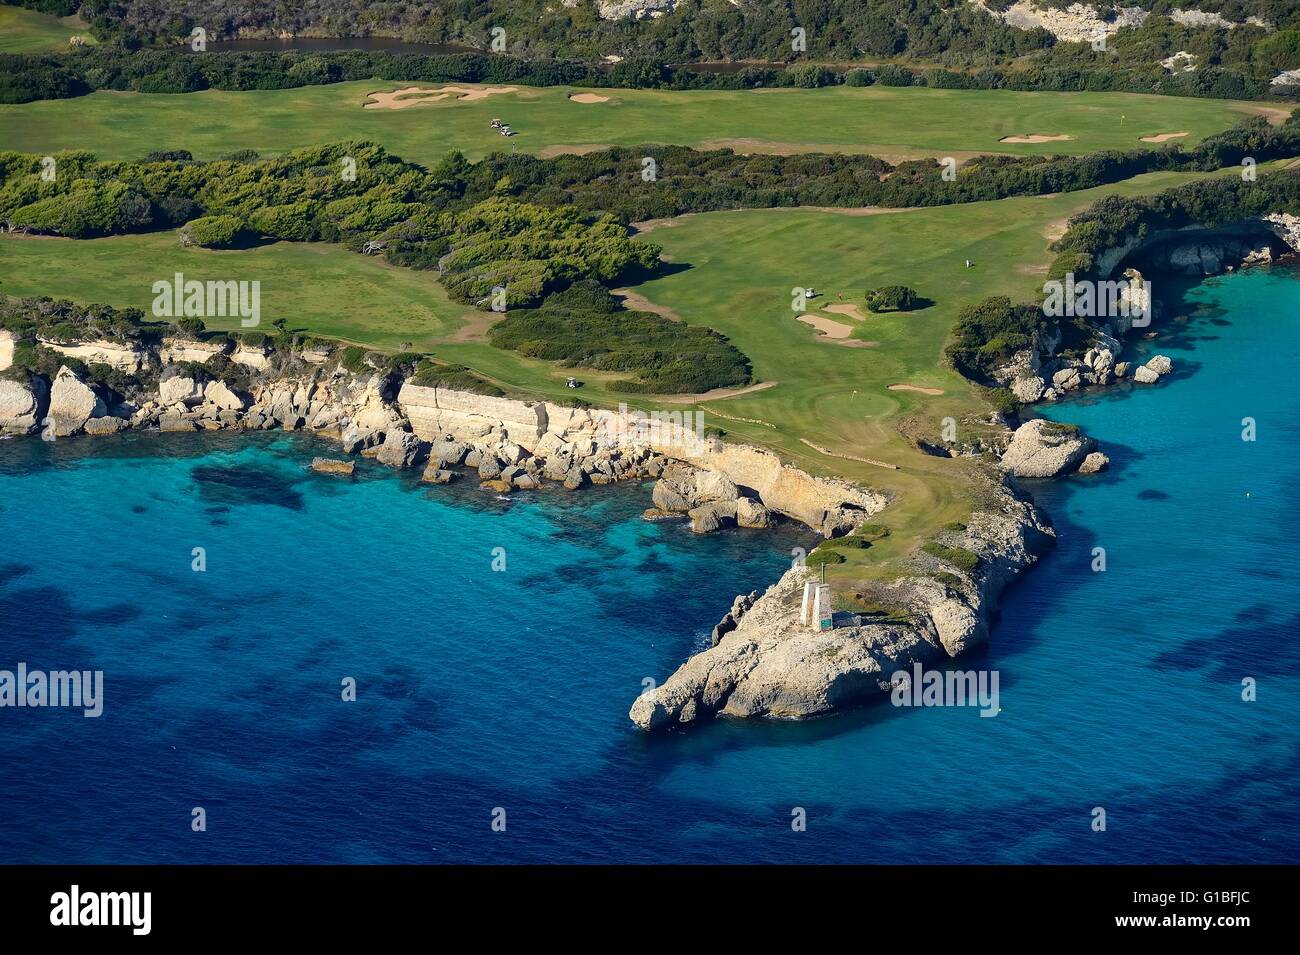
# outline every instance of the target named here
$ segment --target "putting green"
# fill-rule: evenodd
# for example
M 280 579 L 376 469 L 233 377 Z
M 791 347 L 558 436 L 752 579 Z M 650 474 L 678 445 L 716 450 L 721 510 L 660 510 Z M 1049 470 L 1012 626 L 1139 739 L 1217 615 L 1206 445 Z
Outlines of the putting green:
M 806 90 L 698 91 L 601 90 L 607 102 L 577 102 L 569 97 L 585 92 L 567 87 L 531 88 L 472 99 L 456 94 L 399 109 L 363 108 L 371 93 L 409 88 L 439 89 L 445 84 L 369 81 L 289 90 L 179 94 L 97 93 L 79 98 L 0 106 L 0 140 L 7 148 L 30 152 L 88 149 L 105 159 L 137 158 L 153 149 L 189 149 L 197 158 L 211 158 L 244 147 L 271 154 L 306 145 L 355 138 L 374 139 L 405 159 L 428 164 L 455 148 L 476 159 L 491 152 L 515 150 L 542 155 L 614 145 L 663 143 L 764 152 L 844 151 L 873 153 L 890 159 L 997 152 L 1025 154 L 1075 153 L 1143 147 L 1141 137 L 1186 131 L 1176 142 L 1188 146 L 1266 108 L 1230 101 L 1113 93 L 1052 93 L 871 87 Z M 1069 140 L 1036 143 L 1001 143 L 1006 136 L 1067 135 Z M 489 123 L 496 117 L 510 123 L 516 135 L 504 139 Z M 1270 106 L 1274 120 L 1288 111 Z

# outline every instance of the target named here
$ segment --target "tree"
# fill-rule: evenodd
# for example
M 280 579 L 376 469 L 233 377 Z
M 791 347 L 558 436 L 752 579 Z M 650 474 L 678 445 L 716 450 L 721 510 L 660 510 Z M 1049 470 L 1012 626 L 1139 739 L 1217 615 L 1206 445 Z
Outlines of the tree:
M 889 285 L 866 291 L 867 307 L 873 312 L 880 312 L 889 310 L 908 311 L 915 307 L 917 300 L 917 293 L 909 287 L 901 285 Z

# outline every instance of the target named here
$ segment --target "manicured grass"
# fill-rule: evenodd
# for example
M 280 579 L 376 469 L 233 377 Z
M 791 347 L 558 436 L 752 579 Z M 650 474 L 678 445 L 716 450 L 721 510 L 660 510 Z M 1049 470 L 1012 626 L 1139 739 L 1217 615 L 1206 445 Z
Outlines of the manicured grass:
M 394 110 L 361 108 L 369 92 L 414 85 L 388 81 L 370 81 L 290 90 L 180 94 L 97 93 L 79 98 L 0 106 L 0 141 L 7 148 L 41 153 L 86 148 L 106 159 L 137 158 L 153 149 L 188 148 L 197 158 L 210 158 L 244 147 L 270 154 L 305 145 L 354 138 L 373 138 L 407 160 L 429 164 L 456 147 L 472 158 L 510 149 L 543 154 L 559 146 L 633 145 L 658 142 L 703 147 L 731 145 L 741 151 L 868 151 L 895 160 L 912 156 L 1001 152 L 1025 154 L 1072 153 L 1139 148 L 1144 135 L 1186 131 L 1189 135 L 1174 141 L 1188 145 L 1234 124 L 1257 106 L 1229 101 L 1130 94 L 1039 93 L 871 87 L 800 90 L 668 92 L 637 90 L 603 90 L 609 102 L 585 104 L 569 101 L 570 88 L 529 88 L 470 102 L 451 100 Z M 1004 135 L 1069 134 L 1073 140 L 1039 144 L 999 143 Z M 512 124 L 518 134 L 506 141 L 488 124 L 497 116 Z
M 152 283 L 183 272 L 186 279 L 260 281 L 262 331 L 278 319 L 285 318 L 288 327 L 395 351 L 406 341 L 422 350 L 463 324 L 459 318 L 471 310 L 449 300 L 433 274 L 394 267 L 334 245 L 281 242 L 249 250 L 217 251 L 181 247 L 175 231 L 89 240 L 0 236 L 0 290 L 11 295 L 47 295 L 81 302 L 140 307 L 148 314 L 153 300 Z M 239 328 L 238 318 L 209 321 L 209 327 L 226 330 Z
M 90 35 L 88 26 L 75 17 L 60 18 L 23 8 L 0 5 L 0 53 L 29 53 L 68 48 L 70 38 L 75 35 L 81 35 L 87 43 L 95 43 Z
M 752 360 L 756 377 L 778 385 L 728 400 L 701 402 L 707 424 L 724 428 L 734 438 L 773 447 L 788 461 L 816 473 L 840 475 L 894 495 L 894 504 L 874 519 L 893 531 L 868 549 L 843 551 L 848 561 L 827 568 L 828 578 L 844 582 L 895 574 L 897 562 L 954 522 L 966 521 L 973 505 L 969 461 L 928 455 L 914 449 L 898 430 L 901 423 L 938 444 L 944 417 L 956 419 L 958 440 L 970 441 L 989 411 L 968 382 L 942 364 L 942 349 L 961 305 L 995 294 L 1030 300 L 1040 287 L 1051 255 L 1048 246 L 1066 219 L 1105 194 L 1152 193 L 1189 180 L 1193 176 L 1165 172 L 1086 192 L 865 216 L 806 210 L 754 210 L 687 216 L 656 227 L 650 234 L 675 264 L 691 266 L 637 286 L 638 293 L 692 322 L 705 322 L 727 335 Z M 916 312 L 869 315 L 860 322 L 824 311 L 825 304 L 850 303 L 863 310 L 865 289 L 885 284 L 906 284 L 935 304 Z M 853 338 L 880 343 L 872 347 L 846 347 L 817 337 L 813 329 L 795 319 L 789 292 L 795 286 L 815 286 L 822 294 L 808 309 L 854 327 Z M 897 464 L 897 470 L 824 454 L 802 442 L 805 438 L 833 453 Z M 894 383 L 943 390 L 942 396 L 888 389 Z

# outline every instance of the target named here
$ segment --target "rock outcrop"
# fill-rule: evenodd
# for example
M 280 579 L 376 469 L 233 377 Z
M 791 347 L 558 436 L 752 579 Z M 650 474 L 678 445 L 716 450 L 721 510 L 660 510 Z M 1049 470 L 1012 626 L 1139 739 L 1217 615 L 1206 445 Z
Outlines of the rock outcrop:
M 1090 452 L 1095 450 L 1095 441 L 1074 427 L 1040 419 L 1035 419 L 1022 424 L 1015 432 L 1001 459 L 1001 466 L 1017 478 L 1052 478 L 1076 471 Z
M 648 690 L 634 700 L 628 717 L 641 729 L 652 730 L 694 722 L 715 716 L 800 718 L 825 714 L 883 694 L 893 673 L 914 663 L 931 664 L 964 652 L 987 638 L 987 621 L 1003 588 L 1049 547 L 1054 535 L 1031 503 L 1016 496 L 1012 490 L 1000 485 L 990 489 L 997 506 L 973 515 L 958 543 L 981 557 L 978 568 L 969 572 L 946 574 L 946 583 L 922 572 L 927 569 L 922 560 L 915 575 L 896 580 L 882 590 L 883 598 L 907 611 L 909 622 L 875 622 L 845 613 L 846 622 L 827 631 L 816 631 L 799 620 L 802 587 L 813 575 L 804 567 L 794 566 L 760 597 L 742 596 L 714 630 L 710 647 L 692 656 L 662 684 Z
M 26 383 L 0 378 L 0 434 L 24 435 L 36 432 L 45 415 L 46 388 L 43 379 L 37 378 Z
M 64 365 L 56 375 L 51 391 L 48 415 L 52 421 L 54 436 L 60 437 L 79 433 L 90 418 L 104 416 L 107 412 L 105 404 L 96 392 Z

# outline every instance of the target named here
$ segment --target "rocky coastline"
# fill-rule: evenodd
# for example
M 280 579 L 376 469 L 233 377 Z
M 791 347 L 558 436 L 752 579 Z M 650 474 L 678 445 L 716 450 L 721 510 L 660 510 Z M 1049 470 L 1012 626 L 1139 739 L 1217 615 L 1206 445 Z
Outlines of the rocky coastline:
M 287 355 L 226 343 L 171 337 L 151 347 L 102 341 L 40 343 L 73 359 L 103 363 L 135 374 L 156 372 L 156 389 L 140 401 L 116 401 L 65 365 L 50 381 L 0 376 L 0 433 L 58 438 L 144 429 L 171 431 L 284 429 L 334 437 L 346 455 L 361 455 L 396 468 L 422 468 L 422 480 L 436 485 L 470 477 L 497 494 L 560 485 L 570 490 L 628 480 L 655 480 L 646 520 L 686 520 L 697 534 L 729 526 L 764 527 L 781 520 L 799 521 L 828 539 L 852 533 L 888 504 L 885 494 L 836 479 L 820 478 L 785 464 L 767 449 L 722 441 L 678 424 L 648 423 L 632 413 L 491 396 L 417 381 L 379 366 L 346 370 L 332 347 L 316 345 Z M 877 585 L 869 597 L 892 614 L 837 613 L 834 629 L 819 631 L 800 621 L 800 595 L 814 572 L 799 561 L 763 593 L 740 595 L 712 633 L 711 645 L 687 659 L 671 676 L 634 699 L 628 717 L 643 730 L 657 730 L 718 717 L 802 718 L 826 714 L 882 695 L 896 670 L 942 664 L 987 639 L 1000 592 L 1051 547 L 1055 536 L 1048 520 L 1016 486 L 1018 481 L 1097 472 L 1109 463 L 1093 440 L 1069 425 L 1035 419 L 1006 432 L 998 462 L 979 463 L 982 505 L 963 526 L 950 529 L 942 545 L 976 556 L 972 566 L 962 568 L 925 553 L 915 554 L 902 576 Z M 1187 228 L 1121 245 L 1101 265 L 1103 277 L 1130 263 L 1190 274 L 1211 274 L 1239 264 L 1266 263 L 1300 248 L 1300 219 L 1277 215 L 1219 231 Z M 1059 341 L 1040 341 L 997 371 L 998 379 L 1026 404 L 1126 380 L 1152 384 L 1173 370 L 1165 355 L 1135 367 L 1117 358 L 1132 324 L 1121 318 L 1099 328 L 1083 354 L 1062 355 Z M 237 383 L 194 371 L 219 356 L 244 371 Z M 347 476 L 352 461 L 314 461 L 319 472 Z M 12 335 L 0 329 L 0 367 L 13 351 Z
M 1110 281 L 1121 272 L 1125 281 L 1119 297 L 1122 305 L 1133 306 L 1094 321 L 1091 340 L 1066 352 L 1061 337 L 1038 337 L 1030 348 L 1016 352 L 1007 363 L 992 371 L 992 382 L 1009 390 L 1017 402 L 1028 405 L 1041 401 L 1056 401 L 1080 389 L 1112 386 L 1127 380 L 1139 384 L 1154 384 L 1174 369 L 1168 356 L 1157 355 L 1141 365 L 1121 360 L 1124 339 L 1134 331 L 1133 311 L 1142 309 L 1142 295 L 1150 296 L 1143 275 L 1210 276 L 1241 267 L 1264 265 L 1292 259 L 1300 250 L 1300 217 L 1284 213 L 1270 213 L 1259 217 L 1210 228 L 1192 225 L 1130 236 L 1100 255 L 1090 271 L 1097 281 Z

